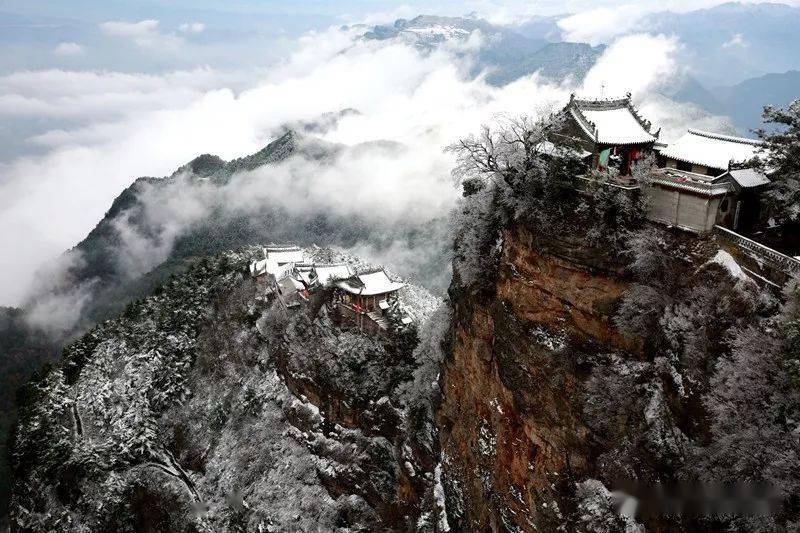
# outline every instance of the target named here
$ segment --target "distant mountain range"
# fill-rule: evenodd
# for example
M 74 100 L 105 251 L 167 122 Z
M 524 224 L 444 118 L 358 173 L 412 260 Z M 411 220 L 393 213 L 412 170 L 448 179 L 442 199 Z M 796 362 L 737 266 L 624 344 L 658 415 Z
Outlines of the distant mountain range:
M 800 71 L 794 70 L 782 74 L 774 73 L 746 80 L 731 87 L 719 87 L 714 91 L 718 99 L 722 104 L 726 115 L 731 116 L 736 124 L 749 129 L 757 129 L 761 122 L 761 112 L 764 105 L 772 105 L 778 107 L 784 107 L 795 99 L 800 98 Z
M 638 26 L 647 33 L 660 33 L 677 36 L 682 45 L 681 62 L 689 66 L 700 82 L 709 87 L 734 85 L 748 79 L 771 73 L 800 69 L 800 8 L 781 4 L 763 3 L 726 3 L 715 7 L 682 13 L 662 12 L 646 16 Z
M 497 85 L 502 85 L 538 71 L 545 78 L 558 82 L 571 78 L 580 80 L 603 52 L 605 47 L 593 47 L 583 43 L 552 42 L 546 38 L 528 36 L 508 27 L 494 25 L 479 19 L 459 17 L 444 17 L 423 15 L 410 20 L 399 19 L 391 26 L 376 26 L 365 33 L 363 38 L 380 40 L 399 39 L 426 51 L 449 42 L 464 42 L 471 38 L 480 44 L 473 74 L 487 72 L 487 82 Z
M 785 106 L 800 95 L 800 9 L 782 4 L 750 4 L 728 3 L 711 8 L 682 13 L 662 12 L 646 15 L 634 31 L 675 35 L 681 43 L 678 60 L 688 70 L 665 83 L 664 96 L 676 101 L 691 103 L 712 114 L 729 116 L 742 133 L 761 127 L 761 113 L 764 105 Z M 569 15 L 549 17 L 535 17 L 517 26 L 500 26 L 472 17 L 419 16 L 411 20 L 399 19 L 393 24 L 375 26 L 364 33 L 364 39 L 399 39 L 426 51 L 453 42 L 466 42 L 471 38 L 480 43 L 472 74 L 485 73 L 488 83 L 503 85 L 536 72 L 546 80 L 559 83 L 569 80 L 578 85 L 606 49 L 605 45 L 592 46 L 585 43 L 566 42 L 558 22 Z

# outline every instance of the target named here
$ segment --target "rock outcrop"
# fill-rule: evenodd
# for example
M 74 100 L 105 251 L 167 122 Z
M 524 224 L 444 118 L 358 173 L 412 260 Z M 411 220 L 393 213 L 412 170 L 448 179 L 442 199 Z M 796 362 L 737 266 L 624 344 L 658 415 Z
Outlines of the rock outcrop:
M 526 529 L 548 530 L 560 523 L 558 492 L 552 488 L 560 483 L 559 478 L 579 478 L 586 472 L 589 455 L 589 432 L 581 420 L 581 352 L 596 350 L 603 345 L 629 347 L 632 343 L 621 336 L 612 325 L 613 306 L 628 286 L 604 257 L 574 257 L 567 243 L 560 243 L 560 248 L 548 250 L 534 244 L 530 233 L 507 231 L 493 294 L 456 296 L 454 304 L 454 339 L 452 356 L 445 361 L 442 380 L 443 402 L 438 414 L 442 429 L 441 442 L 448 492 L 464 513 L 461 527 L 468 530 L 505 530 L 513 525 Z
M 672 530 L 665 515 L 640 513 L 636 519 L 620 512 L 619 489 L 634 483 L 672 482 L 697 475 L 701 447 L 708 443 L 708 414 L 698 399 L 708 390 L 715 360 L 726 353 L 725 331 L 753 313 L 758 288 L 752 280 L 731 275 L 713 258 L 720 245 L 712 238 L 702 239 L 658 228 L 646 233 L 667 250 L 663 257 L 653 243 L 653 261 L 665 260 L 664 272 L 652 275 L 647 289 L 631 264 L 636 259 L 608 248 L 587 244 L 583 237 L 546 236 L 519 223 L 504 229 L 496 272 L 486 273 L 492 285 L 476 291 L 456 286 L 450 291 L 453 302 L 452 349 L 442 365 L 442 400 L 437 413 L 441 449 L 442 479 L 450 528 L 460 531 L 640 531 L 639 519 L 651 530 Z M 634 325 L 651 314 L 655 317 L 650 331 L 636 333 Z M 687 517 L 679 530 L 697 530 L 698 523 Z M 623 317 L 634 306 L 630 324 Z M 704 521 L 702 531 L 714 528 Z

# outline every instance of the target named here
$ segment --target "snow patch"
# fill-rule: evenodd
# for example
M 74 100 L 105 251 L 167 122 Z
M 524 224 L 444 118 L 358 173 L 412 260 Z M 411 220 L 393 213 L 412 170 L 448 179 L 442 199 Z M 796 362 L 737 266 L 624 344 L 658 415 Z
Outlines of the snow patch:
M 557 352 L 563 350 L 566 345 L 566 337 L 563 335 L 555 334 L 540 326 L 537 326 L 530 331 L 537 343 L 551 351 Z
M 736 261 L 731 254 L 723 250 L 719 250 L 715 256 L 707 264 L 715 263 L 725 268 L 734 279 L 748 280 L 752 281 L 750 277 L 746 275 L 740 265 Z
M 435 482 L 433 491 L 436 510 L 438 517 L 437 526 L 438 524 L 438 531 L 445 533 L 450 531 L 450 527 L 448 522 L 447 515 L 446 501 L 442 481 L 442 466 L 440 461 L 435 468 L 434 472 Z

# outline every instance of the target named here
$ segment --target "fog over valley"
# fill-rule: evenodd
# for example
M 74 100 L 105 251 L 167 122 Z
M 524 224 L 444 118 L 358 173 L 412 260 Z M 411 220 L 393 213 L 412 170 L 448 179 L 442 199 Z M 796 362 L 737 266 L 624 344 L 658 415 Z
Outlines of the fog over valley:
M 384 165 L 373 165 L 362 157 L 360 163 L 323 176 L 295 176 L 292 190 L 304 196 L 306 185 L 313 204 L 339 212 L 350 202 L 342 195 L 364 193 L 364 183 L 381 184 L 369 190 L 375 202 L 391 202 L 390 212 L 402 211 L 413 202 L 414 216 L 426 219 L 445 212 L 456 193 L 446 185 L 452 161 L 442 149 L 496 114 L 536 113 L 563 106 L 571 93 L 619 95 L 629 92 L 649 118 L 663 129 L 664 138 L 676 137 L 686 125 L 735 132 L 747 129 L 713 106 L 683 94 L 694 87 L 683 82 L 699 75 L 685 59 L 689 45 L 676 33 L 647 32 L 638 25 L 610 37 L 585 72 L 570 66 L 570 55 L 548 59 L 564 65 L 556 77 L 534 64 L 505 78 L 500 86 L 486 81 L 508 65 L 493 63 L 496 54 L 517 54 L 518 43 L 506 35 L 525 35 L 526 25 L 484 25 L 428 43 L 410 39 L 425 38 L 423 33 L 401 32 L 398 37 L 383 39 L 363 38 L 371 26 L 360 24 L 337 26 L 299 35 L 284 56 L 252 69 L 202 65 L 186 68 L 134 72 L 72 69 L 68 63 L 39 70 L 14 70 L 0 77 L 0 111 L 6 118 L 7 153 L 2 168 L 3 226 L 24 226 L 27 231 L 3 233 L 3 246 L 20 252 L 3 258 L 4 280 L 0 292 L 6 305 L 22 304 L 35 270 L 81 240 L 103 215 L 116 195 L 137 176 L 166 176 L 202 152 L 230 159 L 256 152 L 292 124 L 351 109 L 356 111 L 334 124 L 316 128 L 315 136 L 330 142 L 349 145 L 379 141 L 400 142 L 413 157 L 382 156 Z M 151 42 L 163 34 L 158 24 L 103 22 L 101 30 L 110 39 L 131 39 L 133 47 L 192 47 L 188 37 L 175 36 L 172 44 Z M 577 29 L 571 17 L 551 24 L 571 38 Z M 420 22 L 435 30 L 470 19 Z M 430 181 L 430 191 L 409 184 L 408 179 Z M 518 37 L 537 40 L 532 49 L 546 45 L 547 36 Z M 212 30 L 210 24 L 194 27 L 197 35 Z M 284 178 L 264 175 L 263 183 Z M 287 204 L 296 205 L 291 191 Z

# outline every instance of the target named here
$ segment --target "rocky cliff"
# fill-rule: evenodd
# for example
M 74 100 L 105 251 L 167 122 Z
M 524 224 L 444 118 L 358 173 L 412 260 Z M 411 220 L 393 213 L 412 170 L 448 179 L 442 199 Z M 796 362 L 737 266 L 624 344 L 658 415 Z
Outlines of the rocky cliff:
M 504 530 L 515 524 L 525 529 L 558 524 L 558 507 L 551 488 L 559 476 L 578 475 L 587 469 L 589 432 L 581 420 L 578 402 L 581 387 L 580 352 L 603 344 L 627 346 L 611 323 L 610 311 L 626 287 L 613 272 L 593 271 L 584 261 L 536 248 L 529 234 L 508 232 L 505 236 L 494 294 L 456 298 L 452 357 L 445 362 L 442 383 L 444 398 L 439 414 L 443 458 L 456 510 L 463 512 L 462 528 L 473 530 Z M 568 341 L 572 357 L 560 355 Z
M 720 481 L 735 479 L 734 469 L 710 464 L 709 455 L 729 433 L 717 430 L 718 374 L 730 357 L 730 339 L 740 327 L 775 308 L 775 299 L 745 276 L 714 238 L 701 239 L 652 227 L 633 237 L 625 252 L 608 245 L 591 245 L 578 231 L 569 236 L 544 233 L 518 222 L 503 229 L 490 286 L 475 290 L 455 284 L 450 293 L 453 300 L 452 349 L 442 366 L 442 400 L 436 416 L 440 432 L 442 478 L 450 529 L 460 531 L 746 531 L 755 526 L 745 518 L 690 515 L 673 517 L 622 492 L 637 483 L 641 486 L 713 479 Z M 721 455 L 742 453 L 741 447 Z M 781 429 L 787 436 L 794 425 Z
M 483 228 L 465 218 L 474 233 L 457 236 L 451 302 L 445 303 L 410 285 L 399 296 L 418 327 L 401 334 L 378 338 L 336 327 L 324 311 L 311 315 L 306 308 L 290 309 L 257 289 L 246 269 L 260 251 L 253 249 L 206 258 L 66 347 L 60 362 L 25 388 L 13 449 L 13 531 L 526 531 L 604 532 L 785 531 L 800 524 L 800 447 L 800 292 L 792 284 L 783 294 L 749 276 L 717 237 L 700 237 L 646 224 L 609 242 L 601 232 L 567 231 L 573 220 L 555 229 L 513 218 L 501 219 L 490 208 Z M 721 483 L 736 487 L 738 500 L 696 499 L 681 515 L 670 514 L 652 494 L 656 487 L 676 488 L 676 497 Z M 322 248 L 308 251 L 317 261 L 355 260 Z

